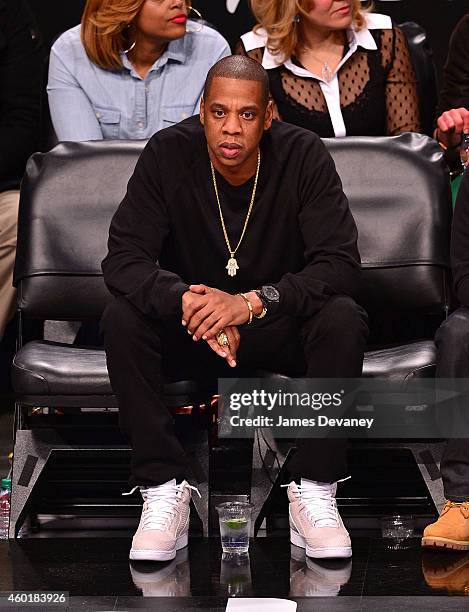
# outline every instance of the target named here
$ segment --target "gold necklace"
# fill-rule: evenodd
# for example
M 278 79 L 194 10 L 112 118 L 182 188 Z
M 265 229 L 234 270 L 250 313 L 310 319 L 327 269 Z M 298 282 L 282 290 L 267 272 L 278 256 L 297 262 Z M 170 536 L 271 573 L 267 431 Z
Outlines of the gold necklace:
M 252 210 L 255 198 L 259 174 L 261 157 L 259 149 L 258 156 L 257 167 L 251 199 L 241 236 L 235 248 L 233 250 L 227 233 L 220 201 L 214 167 L 211 161 L 210 161 L 213 183 L 218 206 L 220 219 L 225 240 L 230 256 L 226 268 L 229 276 L 234 277 L 236 274 L 239 267 L 235 256 L 244 237 Z

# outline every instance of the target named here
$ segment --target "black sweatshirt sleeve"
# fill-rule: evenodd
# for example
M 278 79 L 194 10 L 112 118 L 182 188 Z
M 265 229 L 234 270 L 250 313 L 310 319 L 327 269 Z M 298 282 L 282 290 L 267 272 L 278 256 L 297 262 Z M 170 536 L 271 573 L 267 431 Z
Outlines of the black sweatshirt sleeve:
M 277 311 L 296 317 L 308 317 L 318 312 L 332 295 L 353 295 L 358 289 L 361 274 L 360 259 L 357 246 L 357 229 L 332 158 L 318 137 L 305 160 L 300 172 L 300 189 L 301 209 L 299 215 L 299 221 L 305 247 L 306 266 L 298 273 L 286 273 L 275 286 L 280 292 L 280 301 Z
M 27 159 L 36 149 L 36 137 L 39 127 L 41 73 L 43 57 L 38 35 L 31 14 L 22 0 L 10 0 L 0 2 L 0 183 L 22 177 Z
M 160 255 L 163 243 L 169 232 L 169 221 L 161 186 L 155 140 L 150 140 L 139 159 L 128 185 L 127 192 L 111 223 L 108 244 L 108 253 L 102 264 L 105 283 L 110 291 L 116 296 L 124 296 L 144 314 L 161 318 L 182 314 L 182 295 L 189 288 L 177 274 L 161 268 L 157 261 Z
M 456 296 L 461 305 L 469 307 L 469 174 L 467 171 L 463 176 L 459 191 L 454 213 L 452 228 L 451 247 L 451 259 L 455 290 Z

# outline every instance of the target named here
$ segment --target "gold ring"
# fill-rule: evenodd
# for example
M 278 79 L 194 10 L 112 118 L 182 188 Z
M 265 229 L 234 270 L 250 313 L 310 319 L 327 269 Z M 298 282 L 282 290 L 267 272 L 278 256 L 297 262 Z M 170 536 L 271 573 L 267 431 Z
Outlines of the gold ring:
M 229 346 L 229 341 L 227 335 L 224 330 L 222 330 L 217 334 L 216 338 L 218 343 L 221 347 Z

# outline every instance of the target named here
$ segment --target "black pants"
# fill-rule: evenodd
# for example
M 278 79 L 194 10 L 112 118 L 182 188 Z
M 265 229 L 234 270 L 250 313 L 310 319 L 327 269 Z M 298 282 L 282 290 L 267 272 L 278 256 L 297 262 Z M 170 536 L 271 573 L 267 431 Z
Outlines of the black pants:
M 465 307 L 460 307 L 440 326 L 435 339 L 438 351 L 437 368 L 437 376 L 441 378 L 469 378 L 469 309 Z M 452 501 L 460 502 L 469 500 L 469 439 L 452 439 L 447 442 L 440 469 L 443 481 L 445 497 Z M 467 414 L 469 419 L 469 406 L 467 406 Z
M 194 342 L 178 320 L 164 322 L 144 316 L 124 298 L 115 299 L 106 308 L 101 323 L 104 336 L 110 380 L 119 402 L 120 425 L 130 441 L 132 449 L 130 485 L 158 485 L 172 478 L 182 479 L 187 473 L 186 459 L 182 448 L 173 431 L 171 415 L 162 401 L 162 380 L 196 379 L 204 384 L 215 382 L 218 377 L 240 377 L 256 367 L 288 375 L 322 378 L 351 378 L 361 376 L 364 350 L 368 333 L 366 313 L 350 298 L 338 296 L 330 299 L 318 313 L 300 326 L 290 317 L 266 317 L 240 329 L 241 339 L 236 368 L 232 369 L 202 341 Z M 296 475 L 324 482 L 334 482 L 346 475 L 346 441 L 342 439 L 300 439 L 289 467 L 290 471 Z

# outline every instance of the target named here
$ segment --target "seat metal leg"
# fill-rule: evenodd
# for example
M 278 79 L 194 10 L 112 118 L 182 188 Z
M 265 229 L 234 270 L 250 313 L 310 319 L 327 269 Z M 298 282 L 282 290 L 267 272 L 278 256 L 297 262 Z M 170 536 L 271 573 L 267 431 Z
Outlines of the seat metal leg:
M 41 431 L 41 435 L 31 430 L 17 430 L 14 448 L 14 456 L 12 476 L 11 507 L 10 511 L 9 538 L 16 538 L 30 504 L 33 490 L 45 467 L 50 456 L 51 448 L 62 443 L 61 439 L 51 431 Z
M 194 491 L 192 495 L 192 501 L 196 511 L 201 521 L 203 529 L 203 536 L 208 538 L 209 526 L 209 464 L 209 454 L 208 431 L 205 431 L 203 437 L 197 443 L 191 444 L 183 444 L 191 465 L 195 466 L 189 479 L 194 486 L 197 486 L 200 496 Z
M 119 453 L 130 450 L 126 447 L 99 447 L 82 445 L 78 446 L 67 444 L 57 431 L 50 429 L 35 429 L 33 430 L 17 430 L 14 451 L 13 469 L 9 534 L 9 538 L 16 538 L 30 506 L 35 488 L 52 454 L 59 452 L 68 454 L 72 452 L 88 456 L 93 456 L 104 450 Z
M 267 513 L 270 502 L 275 489 L 280 485 L 279 478 L 283 473 L 282 469 L 285 463 L 286 457 L 279 448 L 269 429 L 256 430 L 256 435 L 253 446 L 253 461 L 251 495 L 250 501 L 253 505 L 251 535 L 255 537 Z
M 439 469 L 446 442 L 438 442 L 436 443 L 424 443 L 410 444 L 409 447 L 418 466 L 428 491 L 439 514 L 445 503 L 443 484 Z

